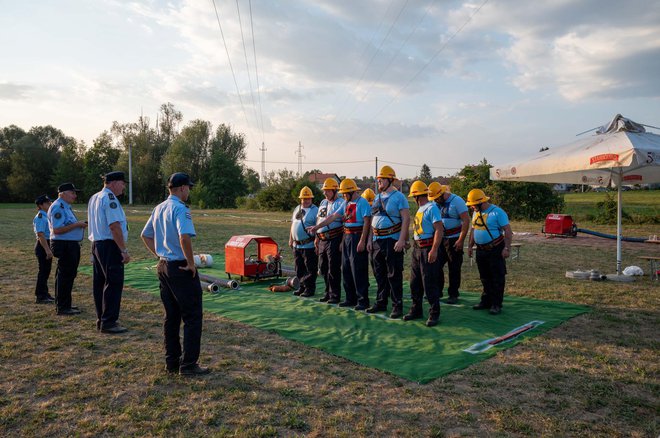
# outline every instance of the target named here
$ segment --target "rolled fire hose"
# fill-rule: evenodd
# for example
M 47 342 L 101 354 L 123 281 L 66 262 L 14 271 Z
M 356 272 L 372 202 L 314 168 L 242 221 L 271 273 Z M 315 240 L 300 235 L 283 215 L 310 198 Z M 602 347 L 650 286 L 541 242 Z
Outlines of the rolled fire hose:
M 212 293 L 216 293 L 219 291 L 219 287 L 217 283 L 214 282 L 212 283 L 202 281 L 200 282 L 202 287 L 202 288 L 207 290 Z
M 193 256 L 195 265 L 198 268 L 212 267 L 213 263 L 213 257 L 209 254 L 201 254 Z
M 234 280 L 227 280 L 215 277 L 205 274 L 199 274 L 200 280 L 209 283 L 214 283 L 222 287 L 232 289 L 234 290 L 239 289 L 240 285 L 238 281 Z

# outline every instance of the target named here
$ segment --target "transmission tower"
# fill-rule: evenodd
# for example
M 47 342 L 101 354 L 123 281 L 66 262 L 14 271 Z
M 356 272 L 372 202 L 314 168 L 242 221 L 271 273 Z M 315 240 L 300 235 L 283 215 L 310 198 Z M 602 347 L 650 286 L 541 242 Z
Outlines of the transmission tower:
M 262 181 L 265 185 L 266 181 L 266 177 L 265 160 L 265 154 L 266 150 L 264 141 L 263 143 L 262 141 L 262 145 L 260 149 L 258 149 L 262 152 L 261 159 L 261 175 Z
M 298 161 L 298 175 L 296 176 L 300 177 L 302 174 L 302 161 L 303 157 L 302 150 L 304 147 L 299 140 L 299 144 L 296 153 L 297 153 Z

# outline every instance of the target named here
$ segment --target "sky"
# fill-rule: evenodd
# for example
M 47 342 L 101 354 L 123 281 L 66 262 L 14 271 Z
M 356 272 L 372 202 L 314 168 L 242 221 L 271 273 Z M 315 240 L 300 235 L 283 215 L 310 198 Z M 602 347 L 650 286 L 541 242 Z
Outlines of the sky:
M 510 0 L 447 1 L 443 0 L 57 0 L 0 0 L 0 67 L 0 128 L 13 124 L 27 130 L 37 125 L 52 125 L 88 145 L 114 122 L 135 122 L 142 113 L 154 126 L 160 105 L 169 102 L 184 115 L 181 127 L 196 118 L 229 125 L 247 138 L 247 165 L 261 173 L 261 145 L 266 145 L 266 171 L 286 168 L 297 171 L 298 147 L 301 143 L 302 169 L 361 177 L 375 174 L 375 162 L 392 165 L 399 177 L 414 177 L 425 162 L 436 176 L 453 175 L 466 164 L 506 162 L 573 141 L 578 133 L 606 124 L 618 113 L 641 123 L 660 127 L 660 1 L 560 0 L 533 2 Z

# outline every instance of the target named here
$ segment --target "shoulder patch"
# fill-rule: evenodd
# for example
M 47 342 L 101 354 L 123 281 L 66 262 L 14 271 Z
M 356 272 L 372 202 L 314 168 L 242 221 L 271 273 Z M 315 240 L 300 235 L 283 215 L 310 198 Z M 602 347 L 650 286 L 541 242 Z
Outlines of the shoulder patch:
M 63 215 L 59 212 L 58 212 L 54 214 L 54 216 L 56 219 L 60 219 L 62 216 Z
M 39 213 L 38 214 L 38 218 L 40 218 L 40 220 L 43 216 L 41 212 Z
M 115 209 L 117 208 L 117 203 L 113 201 L 114 202 L 112 202 L 109 204 L 110 208 Z
M 109 199 L 114 200 L 115 198 L 114 194 L 110 193 L 109 192 L 108 197 Z

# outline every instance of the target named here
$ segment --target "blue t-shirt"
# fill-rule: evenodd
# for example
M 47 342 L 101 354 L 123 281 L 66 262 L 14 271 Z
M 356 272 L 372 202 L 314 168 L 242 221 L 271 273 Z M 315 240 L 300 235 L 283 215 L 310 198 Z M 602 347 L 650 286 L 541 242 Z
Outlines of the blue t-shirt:
M 326 219 L 327 217 L 337 213 L 343 216 L 343 210 L 345 202 L 344 199 L 337 198 L 333 201 L 329 201 L 326 199 L 322 200 L 318 208 L 317 219 L 317 224 Z M 342 217 L 339 217 L 329 224 L 317 230 L 317 233 L 324 233 L 330 230 L 342 227 L 343 223 Z
M 409 206 L 407 198 L 397 190 L 387 193 L 379 193 L 374 200 L 371 208 L 373 217 L 372 224 L 372 229 L 386 229 L 402 222 L 401 210 L 408 210 Z M 373 240 L 388 238 L 397 240 L 401 237 L 399 232 L 385 236 L 379 236 L 373 235 Z
M 464 200 L 455 194 L 451 194 L 447 201 L 437 203 L 440 210 L 445 231 L 461 227 L 462 223 L 460 216 L 462 214 L 468 212 L 468 208 Z M 460 229 L 459 231 L 450 235 L 446 235 L 443 237 L 451 238 L 460 236 Z
M 420 240 L 432 238 L 435 232 L 434 224 L 442 221 L 441 215 L 437 205 L 433 202 L 428 202 L 419 208 L 415 214 L 413 226 L 414 236 L 414 240 Z
M 294 210 L 292 215 L 291 236 L 294 241 L 293 248 L 304 249 L 314 248 L 314 235 L 310 235 L 306 230 L 307 228 L 315 225 L 318 211 L 318 207 L 312 204 L 309 208 L 305 208 L 299 205 Z M 304 241 L 311 238 L 312 240 L 304 244 L 297 244 L 296 241 Z
M 341 208 L 336 212 L 343 216 L 344 227 L 349 228 L 362 228 L 365 222 L 364 218 L 371 216 L 371 210 L 368 201 L 361 197 L 358 197 L 357 200 L 343 203 Z
M 39 211 L 33 220 L 33 229 L 36 237 L 38 238 L 38 234 L 39 232 L 43 233 L 46 240 L 50 240 L 50 232 L 48 220 L 47 216 L 48 212 L 41 210 Z
M 48 211 L 48 218 L 51 240 L 78 241 L 78 242 L 82 241 L 84 234 L 84 229 L 81 227 L 77 227 L 63 234 L 55 234 L 53 230 L 59 228 L 78 222 L 78 220 L 75 215 L 70 204 L 69 204 L 61 198 L 57 198 L 51 205 Z
M 124 242 L 127 242 L 128 237 L 128 233 L 126 217 L 122 207 L 116 197 L 109 188 L 104 188 L 103 190 L 93 195 L 88 202 L 88 237 L 90 241 L 94 241 L 109 240 L 113 238 L 109 225 L 115 222 L 119 223 L 121 227 Z
M 472 219 L 472 223 L 474 240 L 477 244 L 483 245 L 487 244 L 501 236 L 503 233 L 502 228 L 510 223 L 507 214 L 500 208 L 495 205 L 490 205 L 484 212 L 474 212 Z
M 176 195 L 170 195 L 165 201 L 155 207 L 150 217 L 144 227 L 141 234 L 143 237 L 154 238 L 156 254 L 162 259 L 169 261 L 178 261 L 185 260 L 185 256 L 179 240 L 180 235 L 188 234 L 192 237 L 196 236 L 191 214 L 189 208 Z

